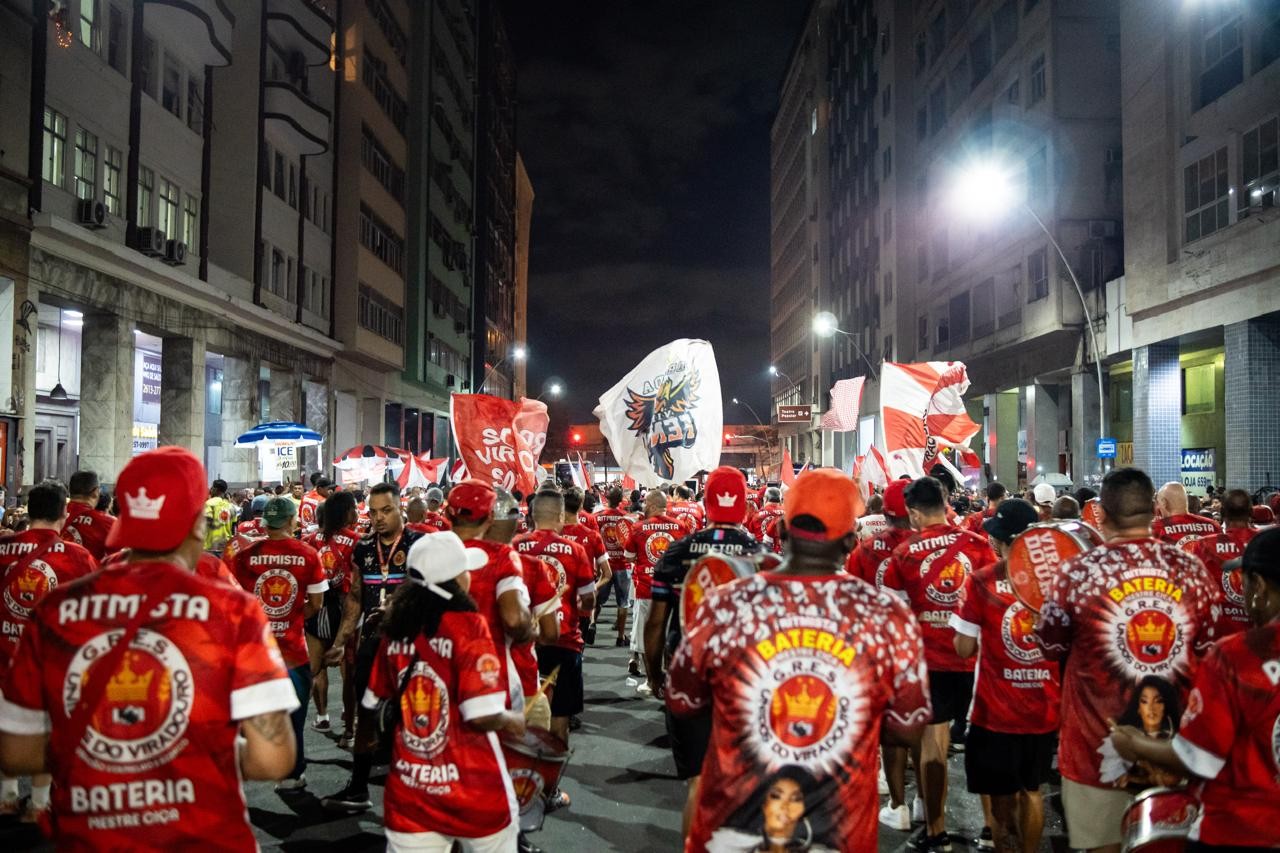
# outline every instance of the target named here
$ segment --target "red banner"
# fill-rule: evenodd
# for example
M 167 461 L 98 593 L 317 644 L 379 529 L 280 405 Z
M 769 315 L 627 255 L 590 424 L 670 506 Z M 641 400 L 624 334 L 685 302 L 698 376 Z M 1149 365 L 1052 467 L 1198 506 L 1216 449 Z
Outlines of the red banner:
M 533 455 L 534 466 L 538 463 L 546 443 L 549 426 L 549 416 L 546 403 L 526 398 L 520 398 L 520 408 L 513 420 L 513 424 Z
M 525 405 L 536 401 L 512 401 L 488 395 L 474 394 L 452 394 L 451 399 L 451 420 L 454 439 L 469 475 L 510 491 L 518 490 L 525 494 L 531 494 L 537 487 L 538 457 L 525 435 L 537 443 L 537 411 Z M 541 426 L 541 441 L 545 443 L 546 423 Z M 542 408 L 541 417 L 545 420 L 545 405 L 535 404 Z

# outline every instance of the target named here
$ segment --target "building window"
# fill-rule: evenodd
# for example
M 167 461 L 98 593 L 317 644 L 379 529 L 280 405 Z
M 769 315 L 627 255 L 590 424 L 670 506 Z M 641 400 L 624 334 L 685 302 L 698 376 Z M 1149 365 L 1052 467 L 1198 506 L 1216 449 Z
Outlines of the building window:
M 1216 372 L 1214 363 L 1186 367 L 1182 370 L 1183 388 L 1182 398 L 1183 404 L 1183 414 L 1193 414 L 1210 413 L 1215 411 L 1216 391 Z
M 1046 249 L 1042 248 L 1031 253 L 1028 257 L 1028 303 L 1047 297 L 1048 293 L 1048 282 L 1047 253 Z
M 1241 147 L 1241 172 L 1243 189 L 1238 201 L 1241 208 L 1247 207 L 1262 203 L 1262 197 L 1267 193 L 1275 193 L 1280 175 L 1277 140 L 1280 119 L 1274 117 L 1242 134 Z
M 994 332 L 995 326 L 994 305 L 993 301 L 994 289 L 994 278 L 989 278 L 974 287 L 972 298 L 972 334 L 975 341 Z
M 138 227 L 148 227 L 152 225 L 153 219 L 153 198 L 155 186 L 154 172 L 148 167 L 139 167 L 137 208 L 136 217 Z
M 166 54 L 164 64 L 164 70 L 161 103 L 164 109 L 180 119 L 182 118 L 181 92 L 182 84 L 182 75 L 180 67 Z
M 1258 41 L 1258 47 L 1255 53 L 1254 66 L 1255 73 L 1280 57 L 1280 4 L 1273 1 L 1254 12 L 1260 17 L 1261 31 Z
M 262 184 L 265 189 L 269 191 L 272 189 L 272 175 L 273 155 L 270 143 L 264 142 L 262 150 Z
M 298 205 L 297 180 L 297 168 L 294 163 L 290 162 L 288 169 L 287 203 L 296 210 Z
M 1032 61 L 1030 72 L 1030 104 L 1036 104 L 1045 97 L 1047 89 L 1045 62 L 1045 57 L 1042 53 Z
M 893 238 L 893 212 L 892 208 L 887 208 L 883 214 L 883 238 L 886 243 Z
M 103 161 L 103 176 L 104 198 L 105 204 L 109 212 L 114 215 L 120 215 L 123 209 L 122 184 L 123 154 L 119 149 L 108 146 Z
M 127 20 L 121 8 L 113 4 L 108 9 L 107 61 L 111 68 L 122 74 L 127 74 L 128 50 L 128 27 Z
M 176 238 L 178 233 L 178 220 L 179 202 L 181 195 L 179 189 L 176 184 L 162 177 L 159 186 L 160 190 L 157 226 L 168 238 Z
M 1243 18 L 1239 4 L 1232 2 L 1222 2 L 1206 7 L 1201 16 L 1202 34 L 1200 44 L 1199 106 L 1207 105 L 1241 83 L 1243 79 L 1243 51 L 1242 34 Z
M 194 253 L 196 249 L 198 206 L 197 199 L 191 195 L 186 195 L 183 214 L 183 240 L 187 245 L 190 252 Z
M 189 75 L 187 82 L 187 92 L 186 115 L 187 126 L 195 133 L 203 133 L 203 97 L 202 93 L 203 83 L 196 75 Z
M 936 330 L 936 342 L 935 351 L 941 352 L 947 349 L 950 345 L 950 331 L 949 318 L 944 316 L 938 319 Z
M 94 199 L 96 195 L 96 179 L 98 147 L 98 138 L 82 127 L 76 131 L 74 170 L 74 190 L 78 199 Z
M 294 303 L 296 299 L 296 287 L 295 262 L 292 257 L 287 257 L 286 260 L 284 290 L 284 296 L 287 302 Z
M 397 93 L 387 77 L 385 63 L 365 49 L 363 56 L 362 77 L 364 84 L 373 94 L 376 101 L 393 124 L 402 134 L 406 132 L 408 107 L 406 100 Z
M 358 321 L 361 326 L 397 345 L 403 345 L 403 309 L 367 285 L 361 284 L 358 297 Z
M 1007 0 L 994 12 L 993 21 L 995 57 L 997 63 L 1017 41 L 1018 25 L 1018 13 L 1016 0 Z
M 1002 329 L 1012 326 L 1020 322 L 1022 312 L 1020 294 L 1020 289 L 1022 282 L 1022 269 L 1020 263 L 998 275 L 995 279 L 994 303 L 997 314 L 997 328 Z
M 370 0 L 367 5 L 371 16 L 378 25 L 401 66 L 406 65 L 407 53 L 407 37 L 392 13 L 385 0 Z
M 1017 105 L 1020 103 L 1020 80 L 1015 78 L 1005 91 L 1005 99 L 1008 104 Z
M 886 83 L 882 93 L 882 116 L 887 117 L 891 111 L 892 94 L 891 83 Z
M 884 339 L 884 347 L 883 358 L 887 361 L 891 361 L 894 359 L 893 346 L 893 335 L 886 335 Z
M 1042 147 L 1027 159 L 1027 200 L 1028 204 L 1044 203 L 1048 201 L 1049 192 L 1047 154 L 1046 148 Z
M 285 261 L 283 253 L 277 249 L 273 249 L 272 254 L 271 273 L 269 286 L 269 290 L 276 295 L 283 295 L 284 291 Z
M 892 303 L 893 299 L 893 272 L 885 272 L 882 286 L 884 298 L 885 305 Z
M 140 88 L 153 99 L 156 97 L 157 57 L 157 49 L 154 40 L 144 34 L 143 39 L 143 59 L 139 75 Z
M 883 177 L 886 181 L 890 176 L 892 172 L 892 147 L 886 147 L 882 153 L 883 167 Z
M 954 344 L 964 343 L 969 339 L 970 319 L 970 294 L 966 291 L 951 298 L 949 305 L 949 314 L 951 339 Z
M 44 112 L 43 151 L 43 167 L 42 174 L 43 180 L 56 186 L 63 186 L 65 179 L 65 149 L 67 140 L 66 117 L 60 113 L 47 107 Z
M 81 43 L 95 51 L 99 50 L 99 25 L 98 0 L 80 0 L 80 17 L 79 36 Z
M 918 344 L 917 349 L 922 352 L 929 350 L 929 323 L 927 315 L 922 315 L 918 317 Z
M 1184 196 L 1185 242 L 1191 242 L 1225 228 L 1229 223 L 1229 197 L 1227 148 L 1223 146 L 1213 153 L 1184 168 Z
M 274 153 L 274 193 L 283 201 L 286 197 L 286 178 L 285 159 L 283 154 L 278 151 Z
M 365 206 L 361 204 L 359 224 L 359 238 L 361 244 L 397 273 L 403 273 L 404 240 Z

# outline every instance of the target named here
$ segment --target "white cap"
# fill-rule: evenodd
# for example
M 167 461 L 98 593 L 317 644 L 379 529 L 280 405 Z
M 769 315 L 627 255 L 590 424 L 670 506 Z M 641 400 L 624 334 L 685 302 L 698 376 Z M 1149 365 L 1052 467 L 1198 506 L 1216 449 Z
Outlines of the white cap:
M 424 534 L 410 546 L 406 562 L 407 577 L 412 582 L 425 587 L 444 598 L 451 599 L 453 594 L 439 585 L 470 571 L 483 567 L 488 561 L 488 554 L 481 549 L 466 547 L 458 536 L 450 531 Z
M 1041 504 L 1052 503 L 1056 498 L 1056 491 L 1054 487 L 1046 482 L 1035 486 L 1033 490 L 1033 496 L 1035 504 Z

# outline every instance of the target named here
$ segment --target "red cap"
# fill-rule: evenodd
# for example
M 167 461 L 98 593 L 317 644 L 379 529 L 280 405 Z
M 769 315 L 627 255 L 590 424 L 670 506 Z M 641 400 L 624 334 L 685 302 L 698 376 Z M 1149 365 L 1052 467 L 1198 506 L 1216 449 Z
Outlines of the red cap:
M 883 514 L 897 518 L 907 518 L 909 514 L 905 501 L 905 489 L 911 482 L 907 480 L 897 479 L 888 484 L 883 495 Z
M 205 470 L 199 459 L 185 448 L 166 446 L 135 456 L 121 471 L 115 487 L 120 515 L 108 536 L 106 546 L 111 549 L 127 548 L 160 553 L 173 551 L 186 539 L 208 496 Z
M 739 469 L 729 466 L 721 466 L 710 473 L 706 481 L 703 501 L 708 519 L 713 523 L 741 524 L 746 516 L 746 496 L 747 492 L 746 479 Z
M 800 475 L 784 496 L 783 510 L 789 536 L 820 541 L 834 541 L 854 532 L 857 518 L 865 508 L 853 479 L 837 470 L 828 468 L 808 471 Z M 807 515 L 806 523 L 799 527 L 793 522 Z M 811 526 L 815 521 L 823 530 L 804 529 Z
M 1269 525 L 1275 523 L 1275 514 L 1269 506 L 1263 505 L 1257 505 L 1252 508 L 1252 515 L 1251 519 L 1254 524 L 1263 525 Z
M 446 515 L 451 519 L 458 519 L 475 523 L 480 522 L 492 515 L 496 500 L 496 493 L 492 485 L 477 479 L 468 479 L 453 486 L 448 493 Z

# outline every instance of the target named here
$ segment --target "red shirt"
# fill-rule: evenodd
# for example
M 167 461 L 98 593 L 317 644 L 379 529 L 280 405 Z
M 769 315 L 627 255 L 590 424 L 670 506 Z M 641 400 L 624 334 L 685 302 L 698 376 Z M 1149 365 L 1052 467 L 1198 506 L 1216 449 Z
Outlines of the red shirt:
M 99 567 L 87 549 L 77 544 L 60 539 L 57 531 L 45 529 L 29 529 L 0 540 L 0 581 L 4 607 L 0 609 L 0 674 L 6 670 L 37 604 L 55 588 L 92 573 Z M 36 560 L 25 560 L 26 556 L 50 541 L 56 543 Z M 24 560 L 27 564 L 15 571 Z
M 581 509 L 576 515 L 577 524 L 588 528 L 594 531 L 598 532 L 599 528 L 597 520 L 594 514 Z
M 845 570 L 852 575 L 878 588 L 884 588 L 884 579 L 891 555 L 896 547 L 911 538 L 914 534 L 910 528 L 890 528 L 859 543 L 847 558 Z
M 67 506 L 68 517 L 61 534 L 63 539 L 81 545 L 86 548 L 96 561 L 101 562 L 107 551 L 106 540 L 116 521 L 114 517 L 107 513 L 99 511 L 88 504 L 76 501 L 70 501 Z
M 515 547 L 523 554 L 529 554 L 547 562 L 555 572 L 560 596 L 560 633 L 556 646 L 580 653 L 585 646 L 579 625 L 580 610 L 578 598 L 595 592 L 595 578 L 593 568 L 582 546 L 550 530 L 539 529 L 516 540 Z
M 765 505 L 751 516 L 746 525 L 749 532 L 758 540 L 763 540 L 767 531 L 774 521 L 783 516 L 782 506 L 773 502 Z
M 711 738 L 702 770 L 701 791 L 685 851 L 705 851 L 712 842 L 727 850 L 754 850 L 760 842 L 761 804 L 774 784 L 797 786 L 777 779 L 780 773 L 802 770 L 810 782 L 802 789 L 811 841 L 823 849 L 861 851 L 877 849 L 877 797 L 875 781 L 882 722 L 901 729 L 927 723 L 931 715 L 919 628 L 906 606 L 893 595 L 842 575 L 800 577 L 765 572 L 710 590 L 692 617 L 690 630 L 672 658 L 665 699 L 673 714 L 686 717 L 711 708 Z
M 584 549 L 593 568 L 600 557 L 607 556 L 607 550 L 601 534 L 594 529 L 582 524 L 564 525 L 560 533 L 562 537 L 581 545 Z
M 414 522 L 406 523 L 405 527 L 416 532 L 426 534 L 440 532 L 444 531 L 446 528 L 439 527 L 424 520 L 421 522 Z
M 1204 781 L 1201 790 L 1202 813 L 1189 838 L 1213 845 L 1269 848 L 1276 843 L 1280 812 L 1280 624 L 1275 622 L 1234 635 L 1214 645 L 1201 663 L 1172 747 L 1184 764 Z
M 256 850 L 256 843 L 246 815 L 235 746 L 240 721 L 268 713 L 296 709 L 298 700 L 262 611 L 248 594 L 167 563 L 147 562 L 106 569 L 81 582 L 56 589 L 41 602 L 15 658 L 0 699 L 0 730 L 21 735 L 51 734 L 51 753 L 68 758 L 52 764 L 58 849 L 107 850 L 135 849 L 142 838 L 150 849 L 191 849 Z M 75 748 L 70 742 L 70 715 L 84 682 L 109 677 L 98 711 Z M 114 675 L 93 670 L 111 646 L 113 633 L 126 625 L 144 600 L 150 613 Z
M 1059 765 L 1062 775 L 1082 784 L 1102 787 L 1098 749 L 1108 734 L 1107 720 L 1120 718 L 1136 683 L 1149 674 L 1170 680 L 1185 694 L 1197 660 L 1212 642 L 1212 610 L 1219 600 L 1201 562 L 1175 547 L 1149 538 L 1103 544 L 1063 564 L 1048 592 L 1035 630 L 1048 658 L 1057 660 L 1069 651 L 1063 673 L 1062 723 L 1059 747 Z
M 530 610 L 535 623 L 550 613 L 556 613 L 558 625 L 560 602 L 558 580 L 555 570 L 544 561 L 530 555 L 522 555 L 520 560 L 522 565 L 524 581 L 530 600 Z M 534 640 L 510 645 L 510 654 L 525 697 L 531 697 L 538 689 L 539 677 Z
M 672 543 L 686 535 L 685 527 L 669 516 L 661 515 L 645 518 L 633 527 L 624 552 L 625 559 L 633 563 L 634 594 L 637 599 L 651 599 L 652 581 L 653 572 L 666 550 Z
M 666 514 L 682 524 L 688 533 L 696 532 L 702 525 L 703 512 L 701 506 L 692 501 L 675 500 L 669 503 Z
M 298 515 L 300 523 L 304 526 L 311 526 L 317 524 L 317 512 L 319 505 L 323 502 L 324 497 L 314 490 L 303 495 L 300 503 Z
M 596 520 L 612 570 L 617 571 L 629 568 L 625 555 L 626 545 L 636 520 L 619 508 L 607 508 L 598 513 Z
M 1245 546 L 1260 531 L 1248 527 L 1244 528 L 1227 528 L 1223 532 L 1186 542 L 1181 547 L 1204 562 L 1211 582 L 1216 580 L 1222 596 L 1220 614 L 1214 625 L 1214 639 L 1218 640 L 1248 628 L 1249 622 L 1245 609 L 1242 570 L 1238 567 L 1231 571 L 1224 570 L 1223 563 L 1242 556 Z
M 1060 669 L 1057 663 L 1046 660 L 1034 634 L 1035 614 L 1017 601 L 1002 562 L 978 570 L 969 576 L 961 609 L 952 615 L 950 623 L 957 634 L 979 639 L 976 687 L 969 722 L 991 731 L 1015 734 L 1041 734 L 1056 731 L 1059 725 L 1059 708 L 1061 701 Z
M 1189 514 L 1178 514 L 1164 518 L 1156 518 L 1151 525 L 1152 537 L 1171 544 L 1178 545 L 1186 538 L 1208 536 L 1220 533 L 1221 529 L 1215 522 L 1202 516 Z
M 391 766 L 386 781 L 384 815 L 388 830 L 409 833 L 435 832 L 469 839 L 498 833 L 515 818 L 515 797 L 496 734 L 479 731 L 466 723 L 504 711 L 507 698 L 502 682 L 503 663 L 493 653 L 494 643 L 483 617 L 475 612 L 445 612 L 433 638 L 419 637 L 412 643 L 382 639 L 362 703 L 364 708 L 375 708 L 379 699 L 394 697 L 407 670 L 412 669 L 400 697 L 401 719 L 393 741 Z
M 219 558 L 204 551 L 200 556 L 195 569 L 195 573 L 202 577 L 227 584 L 237 589 L 241 588 L 239 582 L 226 564 Z
M 894 550 L 884 574 L 883 586 L 903 591 L 921 626 L 928 668 L 932 671 L 955 672 L 972 672 L 977 661 L 958 657 L 954 648 L 954 631 L 950 625 L 951 615 L 959 610 L 967 578 L 972 572 L 996 562 L 996 556 L 985 539 L 948 524 L 935 524 L 918 531 Z
M 234 574 L 242 587 L 251 592 L 260 603 L 269 620 L 269 626 L 276 640 L 287 666 L 293 668 L 309 662 L 304 631 L 304 614 L 308 594 L 323 593 L 329 587 L 326 575 L 315 548 L 292 538 L 258 540 L 237 553 L 231 565 Z
M 502 663 L 501 686 L 508 694 L 517 680 L 513 660 L 509 650 L 511 645 L 502 620 L 499 597 L 510 591 L 515 591 L 527 606 L 529 601 L 523 578 L 524 573 L 521 559 L 511 546 L 503 543 L 472 539 L 465 542 L 465 546 L 481 549 L 490 556 L 485 566 L 470 573 L 469 595 L 476 602 L 479 613 L 486 623 L 492 646 L 491 650 Z
M 448 531 L 452 529 L 452 525 L 442 512 L 429 510 L 424 515 L 423 522 L 433 527 L 438 531 Z
M 229 565 L 233 562 L 235 555 L 250 544 L 265 537 L 265 530 L 259 518 L 238 523 L 235 535 L 230 539 L 224 549 L 222 559 Z
M 316 548 L 331 589 L 338 589 L 344 596 L 350 592 L 353 574 L 351 560 L 353 551 L 360 538 L 354 528 L 345 528 L 326 539 L 319 535 L 311 544 Z

